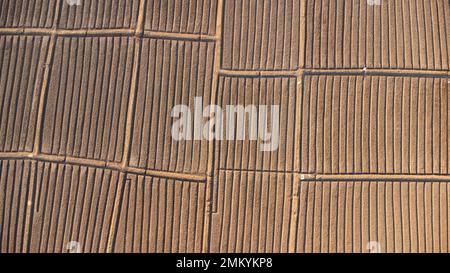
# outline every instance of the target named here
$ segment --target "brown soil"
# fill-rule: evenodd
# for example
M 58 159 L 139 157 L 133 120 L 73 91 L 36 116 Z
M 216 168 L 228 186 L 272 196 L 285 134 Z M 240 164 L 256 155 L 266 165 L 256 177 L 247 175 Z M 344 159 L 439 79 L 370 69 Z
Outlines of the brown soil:
M 369 242 L 377 242 L 381 252 L 450 252 L 450 165 L 449 127 L 450 5 L 448 0 L 381 0 L 379 5 L 367 5 L 374 0 L 80 0 L 80 5 L 68 5 L 77 1 L 41 0 L 0 0 L 0 252 L 69 252 L 68 242 L 78 242 L 84 252 L 370 252 Z M 281 106 L 280 143 L 278 151 L 262 153 L 253 141 L 173 141 L 170 134 L 172 122 L 169 111 L 177 104 L 192 105 L 194 96 L 203 96 L 204 105 L 275 103 Z

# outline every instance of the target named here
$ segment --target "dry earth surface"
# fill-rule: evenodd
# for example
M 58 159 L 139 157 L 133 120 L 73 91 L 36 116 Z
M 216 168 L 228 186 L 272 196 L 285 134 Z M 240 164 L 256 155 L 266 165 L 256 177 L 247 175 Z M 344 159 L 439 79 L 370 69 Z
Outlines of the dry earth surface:
M 83 252 L 366 252 L 377 242 L 381 252 L 450 252 L 450 170 L 449 125 L 450 5 L 448 0 L 182 0 L 0 0 L 0 252 L 67 252 L 69 242 L 78 242 Z M 202 96 L 204 105 L 253 104 L 280 104 L 280 142 L 278 151 L 261 152 L 253 141 L 173 141 L 170 133 L 172 122 L 170 111 L 177 104 L 192 105 L 195 96 Z

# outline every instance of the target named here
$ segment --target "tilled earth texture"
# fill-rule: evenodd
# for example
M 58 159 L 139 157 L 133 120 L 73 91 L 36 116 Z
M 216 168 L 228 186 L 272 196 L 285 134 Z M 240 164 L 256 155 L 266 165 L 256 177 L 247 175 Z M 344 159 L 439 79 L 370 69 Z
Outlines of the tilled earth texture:
M 450 252 L 450 163 L 449 128 L 450 4 L 447 0 L 0 0 L 0 252 Z M 202 98 L 200 106 L 217 105 L 279 105 L 279 144 L 277 150 L 261 151 L 259 141 L 222 139 L 176 140 L 171 135 L 173 106 L 182 104 L 193 109 L 197 96 Z

